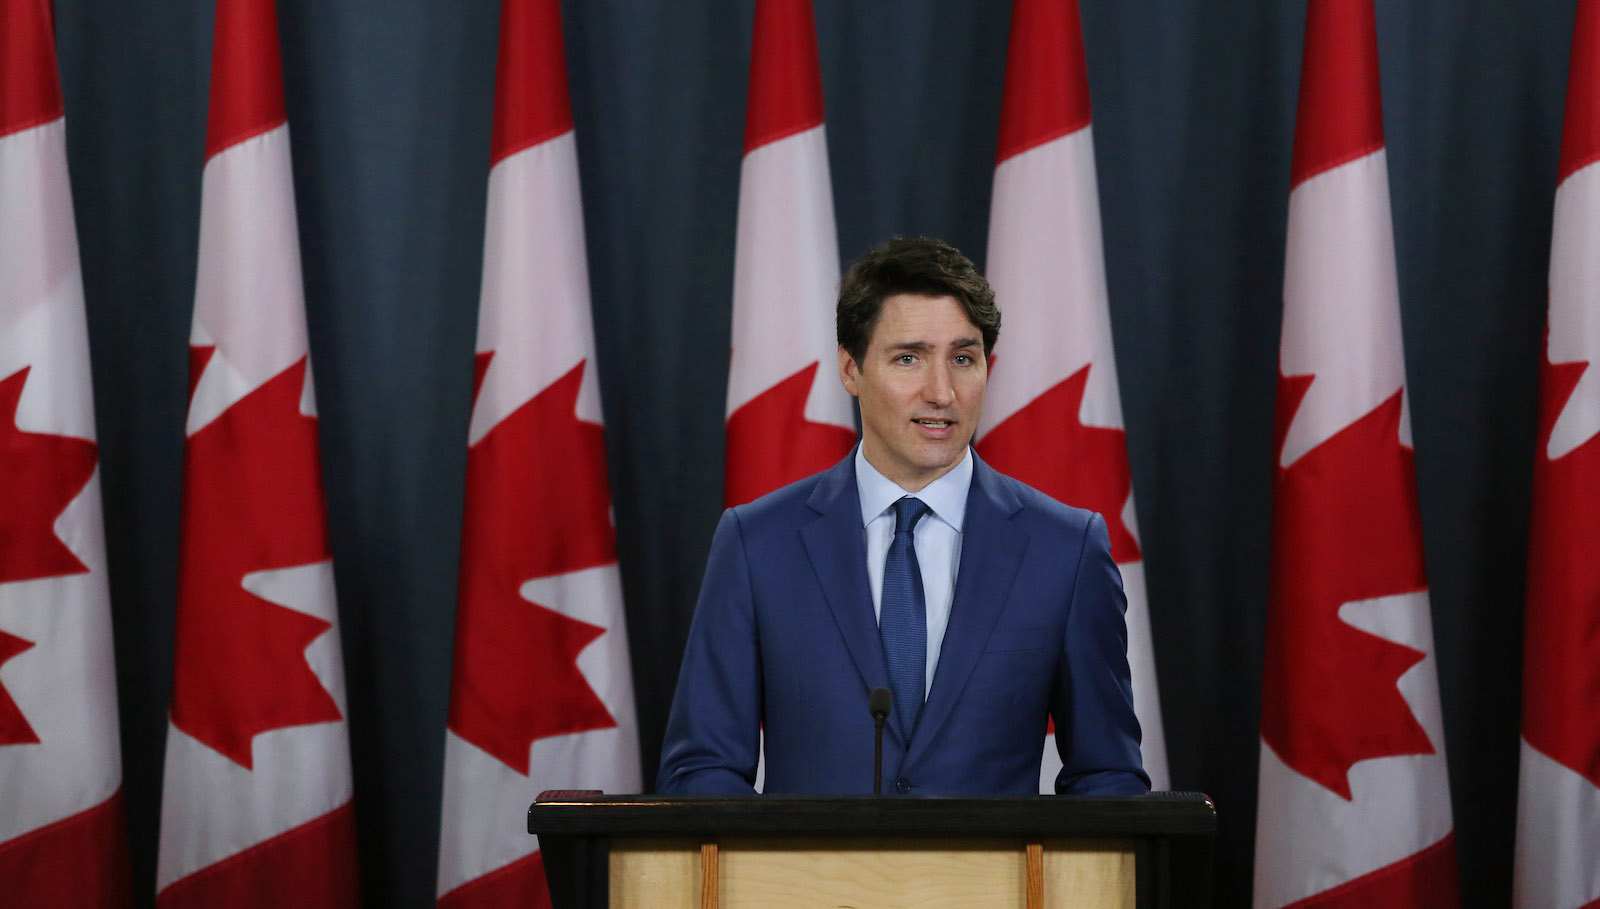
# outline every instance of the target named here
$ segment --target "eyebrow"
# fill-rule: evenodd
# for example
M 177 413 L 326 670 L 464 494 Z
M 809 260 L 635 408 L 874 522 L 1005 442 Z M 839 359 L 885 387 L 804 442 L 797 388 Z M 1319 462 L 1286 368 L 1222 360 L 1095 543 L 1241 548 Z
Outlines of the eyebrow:
M 934 350 L 935 346 L 929 342 L 917 340 L 918 341 L 904 341 L 888 346 L 888 352 L 903 351 L 925 352 Z M 977 346 L 982 342 L 977 338 L 960 338 L 951 342 L 949 348 L 953 350 Z

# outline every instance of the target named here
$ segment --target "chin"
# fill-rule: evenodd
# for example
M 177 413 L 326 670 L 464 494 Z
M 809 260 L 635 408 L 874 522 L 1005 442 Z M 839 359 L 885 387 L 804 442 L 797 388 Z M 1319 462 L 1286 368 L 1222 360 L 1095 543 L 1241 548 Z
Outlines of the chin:
M 934 449 L 925 451 L 919 465 L 923 471 L 936 471 L 951 468 L 961 460 L 966 448 L 965 443 L 959 444 L 951 444 Z

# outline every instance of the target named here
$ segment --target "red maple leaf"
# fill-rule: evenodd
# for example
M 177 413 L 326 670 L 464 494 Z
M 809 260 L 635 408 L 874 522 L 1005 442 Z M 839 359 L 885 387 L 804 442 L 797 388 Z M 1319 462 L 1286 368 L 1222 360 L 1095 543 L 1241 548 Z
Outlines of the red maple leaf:
M 989 431 L 977 447 L 983 458 L 993 467 L 1067 504 L 1101 513 L 1107 522 L 1113 559 L 1120 564 L 1141 559 L 1139 545 L 1121 517 L 1132 486 L 1124 430 L 1084 425 L 1079 415 L 1091 366 L 1086 366 L 1043 393 Z
M 35 744 L 41 741 L 5 688 L 0 685 L 0 746 L 16 744 Z M 10 659 L 34 646 L 32 642 L 0 631 L 0 666 Z
M 303 358 L 238 401 L 187 439 L 172 719 L 180 729 L 247 769 L 252 767 L 251 743 L 256 734 L 279 728 L 339 720 L 342 713 L 304 659 L 305 648 L 331 626 L 326 621 L 268 601 L 245 590 L 241 581 L 250 573 L 310 565 L 330 558 L 325 519 L 315 417 L 299 413 L 307 361 Z M 197 349 L 191 361 L 203 369 L 211 350 Z
M 1540 425 L 1535 459 L 1527 589 L 1522 733 L 1530 745 L 1600 787 L 1600 636 L 1600 504 L 1600 433 L 1553 461 L 1547 454 L 1552 429 L 1589 363 L 1550 364 L 1547 357 L 1541 368 Z
M 854 429 L 806 420 L 804 411 L 819 365 L 816 361 L 748 401 L 729 416 L 726 427 L 725 505 L 732 506 L 747 503 L 765 494 L 830 467 L 851 450 L 857 437 Z
M 0 382 L 0 503 L 0 583 L 84 573 L 89 570 L 54 533 L 53 523 L 90 480 L 97 462 L 97 446 L 88 440 L 66 436 L 29 432 L 16 427 L 15 417 L 20 397 L 31 367 L 25 367 Z
M 4 583 L 83 573 L 89 571 L 54 532 L 54 522 L 89 482 L 97 462 L 97 447 L 93 442 L 80 438 L 24 431 L 15 423 L 17 409 L 31 367 L 25 367 L 0 382 L 0 504 L 0 581 Z M 39 739 L 10 694 L 0 685 L 0 745 L 39 743 Z M 0 664 L 35 645 L 31 642 L 0 632 Z
M 1344 603 L 1426 590 L 1413 452 L 1398 440 L 1402 392 L 1398 392 L 1285 468 L 1276 468 L 1273 487 L 1273 528 L 1261 729 L 1264 740 L 1289 767 L 1349 800 L 1348 770 L 1357 761 L 1395 755 L 1435 753 L 1432 744 L 1396 687 L 1399 677 L 1426 654 L 1351 626 L 1337 616 Z M 1280 375 L 1276 420 L 1275 461 L 1281 460 L 1287 429 L 1314 377 Z
M 551 736 L 614 727 L 616 722 L 575 665 L 579 653 L 606 630 L 568 617 L 522 597 L 519 590 L 527 580 L 580 571 L 617 560 L 602 426 L 578 419 L 575 406 L 586 366 L 581 363 L 502 420 L 469 448 L 452 695 L 448 728 L 521 774 L 529 773 L 529 748 L 534 741 Z M 494 353 L 479 353 L 477 374 L 480 382 Z

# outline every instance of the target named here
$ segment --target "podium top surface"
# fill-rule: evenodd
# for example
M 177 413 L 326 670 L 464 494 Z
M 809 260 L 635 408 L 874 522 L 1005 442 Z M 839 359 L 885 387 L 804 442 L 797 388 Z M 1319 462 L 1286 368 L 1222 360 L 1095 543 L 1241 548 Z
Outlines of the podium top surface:
M 1208 837 L 1216 832 L 1216 811 L 1210 798 L 1201 793 L 1159 792 L 1133 797 L 1030 796 L 1014 797 L 751 796 L 743 797 L 609 795 L 587 792 L 545 792 L 528 810 L 528 833 L 570 837 L 685 836 L 915 836 L 946 837 L 989 836 L 1065 837 Z

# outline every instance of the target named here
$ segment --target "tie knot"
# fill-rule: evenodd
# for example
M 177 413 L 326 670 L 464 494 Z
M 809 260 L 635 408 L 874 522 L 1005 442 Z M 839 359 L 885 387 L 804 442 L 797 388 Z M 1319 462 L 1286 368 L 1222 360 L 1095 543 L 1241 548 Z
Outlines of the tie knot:
M 896 513 L 896 534 L 912 532 L 918 521 L 930 511 L 929 507 L 918 498 L 907 496 L 896 501 L 893 506 Z

